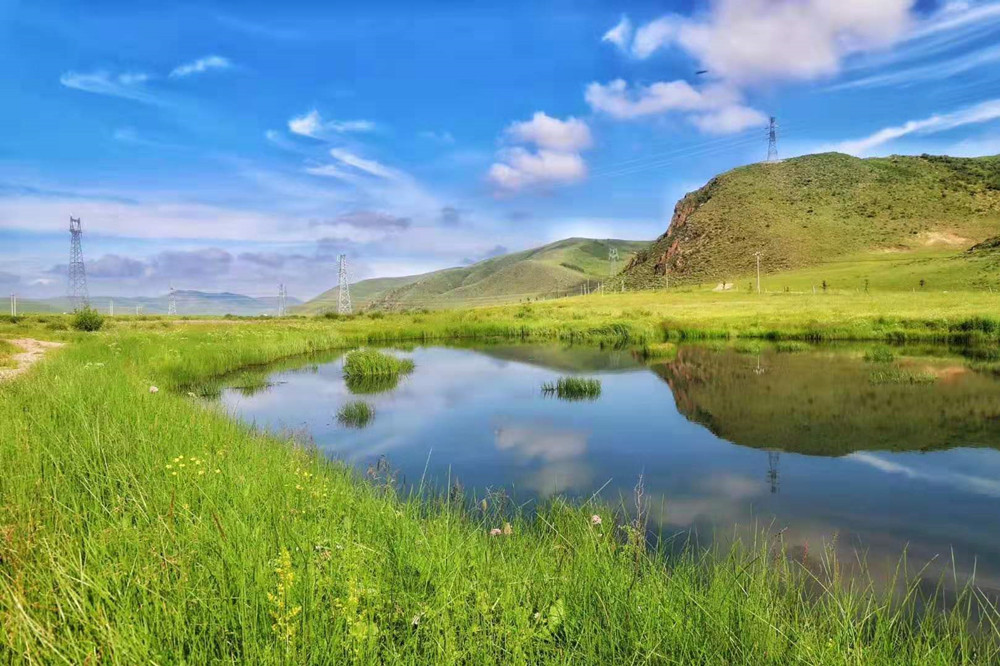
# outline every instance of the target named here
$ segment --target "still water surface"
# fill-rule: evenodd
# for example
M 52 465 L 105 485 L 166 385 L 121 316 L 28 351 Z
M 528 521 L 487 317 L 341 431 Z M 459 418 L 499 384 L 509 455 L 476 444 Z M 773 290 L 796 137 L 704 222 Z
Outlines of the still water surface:
M 976 570 L 979 584 L 998 587 L 1000 567 L 1000 379 L 968 368 L 962 359 L 903 354 L 890 365 L 865 363 L 861 350 L 822 349 L 794 354 L 765 349 L 752 354 L 694 346 L 681 348 L 673 360 L 640 362 L 628 352 L 553 345 L 490 345 L 477 348 L 422 347 L 397 353 L 415 360 L 416 370 L 390 390 L 356 396 L 343 380 L 340 357 L 303 361 L 301 367 L 273 371 L 266 385 L 223 390 L 222 403 L 238 417 L 268 429 L 306 431 L 324 453 L 364 468 L 385 455 L 406 483 L 417 484 L 423 476 L 442 487 L 458 479 L 468 496 L 503 487 L 520 503 L 560 495 L 585 498 L 599 490 L 606 501 L 628 498 L 642 474 L 655 523 L 665 531 L 696 530 L 700 541 L 754 522 L 782 529 L 791 548 L 816 549 L 834 541 L 841 554 L 865 553 L 872 566 L 892 566 L 905 548 L 917 568 L 937 555 L 949 560 L 953 548 L 961 572 Z M 540 385 L 566 375 L 594 376 L 602 381 L 602 395 L 595 401 L 567 402 L 543 395 Z M 362 429 L 344 427 L 335 414 L 344 403 L 361 398 L 376 407 L 374 422 Z M 928 384 L 873 384 L 872 372 L 892 367 L 937 378 Z

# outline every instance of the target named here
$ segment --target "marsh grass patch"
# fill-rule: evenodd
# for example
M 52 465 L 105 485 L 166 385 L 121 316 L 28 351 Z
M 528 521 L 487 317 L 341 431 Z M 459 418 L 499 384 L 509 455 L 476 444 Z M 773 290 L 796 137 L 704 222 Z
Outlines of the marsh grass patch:
M 363 428 L 371 424 L 375 416 L 375 408 L 367 402 L 361 401 L 353 401 L 342 406 L 337 413 L 337 419 L 340 424 L 352 428 Z
M 545 382 L 542 386 L 542 394 L 547 395 L 554 395 L 560 399 L 569 401 L 596 400 L 601 396 L 601 383 L 599 379 L 571 377 L 561 377 L 555 382 Z

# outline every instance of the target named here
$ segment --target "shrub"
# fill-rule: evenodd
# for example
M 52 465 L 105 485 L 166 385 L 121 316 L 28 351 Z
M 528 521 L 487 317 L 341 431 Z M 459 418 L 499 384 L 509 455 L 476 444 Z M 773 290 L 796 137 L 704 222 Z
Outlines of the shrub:
M 80 331 L 91 332 L 97 331 L 101 329 L 104 323 L 104 317 L 97 310 L 87 307 L 76 312 L 73 318 L 72 323 L 73 328 Z

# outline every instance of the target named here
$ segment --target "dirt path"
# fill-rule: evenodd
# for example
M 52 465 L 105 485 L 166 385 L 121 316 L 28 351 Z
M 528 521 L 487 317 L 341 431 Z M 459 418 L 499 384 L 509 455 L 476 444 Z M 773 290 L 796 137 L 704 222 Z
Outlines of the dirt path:
M 11 358 L 15 364 L 13 368 L 0 367 L 0 382 L 10 379 L 24 372 L 32 365 L 42 359 L 48 350 L 60 347 L 65 343 L 51 342 L 25 338 L 23 339 L 10 339 L 9 342 L 23 350 L 21 353 L 14 354 Z

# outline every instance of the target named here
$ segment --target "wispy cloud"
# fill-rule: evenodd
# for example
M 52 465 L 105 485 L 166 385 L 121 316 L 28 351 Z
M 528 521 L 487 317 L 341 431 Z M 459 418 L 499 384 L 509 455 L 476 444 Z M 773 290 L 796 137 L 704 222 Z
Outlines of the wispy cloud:
M 169 74 L 170 78 L 184 78 L 196 74 L 200 74 L 212 70 L 221 70 L 230 69 L 232 65 L 231 61 L 224 57 L 216 55 L 209 55 L 187 63 L 182 64 L 173 69 Z
M 631 22 L 627 16 L 623 15 L 618 23 L 606 32 L 602 37 L 602 42 L 608 42 L 623 50 L 627 48 L 632 35 L 632 26 Z
M 947 79 L 983 67 L 993 65 L 1000 60 L 1000 46 L 992 46 L 949 59 L 940 60 L 931 64 L 905 68 L 892 72 L 868 76 L 829 86 L 826 90 L 835 91 L 848 89 L 911 85 L 915 83 Z
M 376 128 L 376 124 L 369 120 L 349 120 L 345 121 L 333 120 L 324 121 L 317 109 L 313 109 L 303 115 L 291 118 L 288 123 L 288 130 L 295 134 L 318 139 L 324 138 L 330 134 L 358 133 L 373 132 Z
M 151 78 L 148 74 L 139 72 L 126 72 L 115 75 L 103 70 L 86 73 L 82 73 L 71 71 L 64 73 L 60 78 L 60 84 L 68 88 L 79 90 L 90 93 L 117 97 L 148 104 L 156 104 L 160 101 L 145 88 L 144 84 Z
M 930 134 L 942 132 L 964 126 L 989 122 L 1000 118 L 1000 99 L 993 99 L 949 113 L 936 114 L 926 118 L 909 121 L 901 125 L 883 128 L 865 137 L 839 143 L 832 149 L 854 155 L 864 155 L 876 148 L 897 139 L 914 134 Z
M 384 165 L 377 161 L 364 158 L 346 150 L 338 148 L 334 148 L 329 151 L 331 156 L 340 162 L 357 170 L 376 177 L 388 180 L 402 180 L 406 177 L 404 173 L 400 171 Z
M 975 476 L 963 473 L 948 471 L 927 471 L 899 463 L 868 453 L 856 453 L 848 455 L 848 459 L 868 465 L 885 473 L 900 475 L 916 480 L 954 487 L 965 492 L 994 497 L 1000 497 L 1000 482 L 992 478 Z

